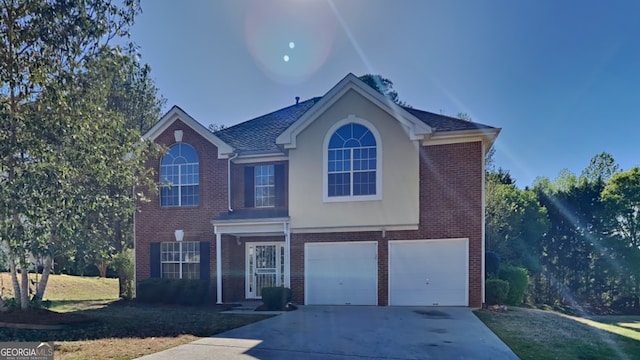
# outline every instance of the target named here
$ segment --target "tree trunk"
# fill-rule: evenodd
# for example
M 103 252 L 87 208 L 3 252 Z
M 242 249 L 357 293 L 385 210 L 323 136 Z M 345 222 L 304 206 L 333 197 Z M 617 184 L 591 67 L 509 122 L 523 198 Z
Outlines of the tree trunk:
M 108 266 L 108 264 L 104 261 L 97 265 L 97 267 L 99 271 L 99 276 L 102 278 L 106 278 L 106 273 Z
M 14 291 L 14 298 L 19 305 L 21 301 L 21 289 L 20 284 L 18 280 L 17 273 L 17 268 L 15 263 L 15 259 L 12 253 L 10 251 L 9 254 L 9 259 L 10 271 L 13 289 Z
M 29 307 L 29 286 L 28 271 L 28 267 L 21 265 L 21 287 L 20 308 L 23 310 L 27 310 Z
M 51 271 L 52 261 L 52 256 L 45 256 L 44 261 L 44 266 L 41 279 L 37 287 L 35 296 L 35 300 L 37 304 L 42 304 L 42 301 L 44 293 L 45 292 L 49 276 Z

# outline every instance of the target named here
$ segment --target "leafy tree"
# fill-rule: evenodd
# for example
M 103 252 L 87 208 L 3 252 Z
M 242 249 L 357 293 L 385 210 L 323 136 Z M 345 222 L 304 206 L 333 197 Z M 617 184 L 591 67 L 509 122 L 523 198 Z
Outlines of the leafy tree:
M 120 149 L 115 145 L 123 119 L 105 108 L 106 89 L 100 82 L 90 83 L 86 75 L 94 69 L 93 61 L 98 55 L 112 52 L 111 39 L 126 36 L 140 7 L 137 0 L 125 0 L 117 5 L 105 0 L 86 0 L 82 2 L 36 0 L 27 1 L 7 0 L 0 3 L 0 175 L 0 236 L 7 253 L 15 296 L 22 309 L 29 307 L 28 257 L 30 253 L 46 257 L 42 279 L 36 289 L 36 299 L 41 298 L 46 288 L 52 254 L 71 250 L 79 240 L 75 234 L 83 223 L 83 214 L 104 204 L 111 205 L 113 200 L 94 190 L 91 185 L 108 183 L 112 173 L 136 168 L 132 163 L 141 164 L 141 160 L 134 156 L 143 153 L 142 147 L 128 148 L 121 146 L 132 142 L 119 142 Z M 128 159 L 119 156 L 124 150 L 134 155 Z
M 621 279 L 627 293 L 631 299 L 634 307 L 640 307 L 640 179 L 640 167 L 635 167 L 627 171 L 614 174 L 607 183 L 602 193 L 602 199 L 608 208 L 608 215 L 607 219 L 611 219 L 610 234 L 615 240 L 615 247 L 617 251 L 616 259 L 623 268 L 626 275 Z
M 366 74 L 359 77 L 359 79 L 393 102 L 401 106 L 408 107 L 412 107 L 405 102 L 400 100 L 397 92 L 393 88 L 393 83 L 392 81 L 377 74 Z
M 533 191 L 518 189 L 514 184 L 502 184 L 497 177 L 486 182 L 486 250 L 498 253 L 503 261 L 515 265 L 523 266 L 533 272 L 539 271 L 540 241 L 548 227 L 546 209 L 541 207 Z
M 208 130 L 215 133 L 216 132 L 224 129 L 227 127 L 223 124 L 212 123 L 208 125 Z
M 615 161 L 612 155 L 603 151 L 602 153 L 598 154 L 591 159 L 589 165 L 582 171 L 580 178 L 584 179 L 589 182 L 594 183 L 599 181 L 606 183 L 612 176 L 620 171 L 620 167 Z

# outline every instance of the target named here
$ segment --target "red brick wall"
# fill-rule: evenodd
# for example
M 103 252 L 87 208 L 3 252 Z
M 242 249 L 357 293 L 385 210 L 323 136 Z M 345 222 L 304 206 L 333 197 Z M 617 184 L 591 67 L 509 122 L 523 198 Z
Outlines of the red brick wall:
M 184 241 L 210 241 L 210 277 L 212 281 L 212 290 L 215 294 L 215 237 L 214 228 L 210 221 L 219 213 L 227 211 L 227 160 L 217 158 L 217 148 L 178 119 L 163 133 L 156 139 L 157 143 L 170 146 L 175 143 L 174 136 L 174 130 L 183 130 L 183 142 L 193 146 L 198 153 L 200 165 L 200 200 L 198 206 L 186 207 L 160 207 L 159 195 L 147 194 L 151 201 L 139 205 L 140 211 L 136 215 L 136 275 L 138 280 L 149 278 L 150 267 L 149 250 L 150 243 L 175 241 L 174 231 L 178 229 L 184 229 Z M 155 181 L 158 182 L 160 158 L 150 160 L 149 164 L 156 172 Z
M 295 302 L 304 303 L 304 242 L 355 241 L 378 241 L 378 305 L 388 305 L 387 283 L 388 240 L 460 238 L 469 238 L 469 304 L 473 307 L 481 307 L 482 215 L 482 183 L 481 142 L 422 147 L 420 157 L 420 220 L 419 229 L 415 231 L 388 231 L 383 239 L 381 232 L 364 232 L 317 234 L 291 234 L 291 279 Z M 136 275 L 138 280 L 147 279 L 150 271 L 149 244 L 153 242 L 175 241 L 174 231 L 182 228 L 185 232 L 185 241 L 210 241 L 210 273 L 213 293 L 215 294 L 215 233 L 210 221 L 219 213 L 227 211 L 227 161 L 217 159 L 217 148 L 180 121 L 176 121 L 155 141 L 159 143 L 169 145 L 174 144 L 173 131 L 179 129 L 184 131 L 183 141 L 195 147 L 200 158 L 200 204 L 195 207 L 180 207 L 160 208 L 158 195 L 150 195 L 151 202 L 139 205 L 141 210 L 136 216 Z M 245 299 L 245 241 L 282 241 L 282 237 L 272 238 L 257 237 L 240 239 L 242 245 L 237 245 L 235 237 L 224 236 L 222 241 L 223 267 L 223 300 L 227 302 Z M 243 165 L 232 165 L 232 201 L 235 209 L 244 207 Z M 159 172 L 159 159 L 154 159 L 148 164 Z
M 481 284 L 483 274 L 481 269 L 482 253 L 482 179 L 481 142 L 470 143 L 430 146 L 421 148 L 420 161 L 420 222 L 418 231 L 387 231 L 384 239 L 381 232 L 372 232 L 293 234 L 291 253 L 291 279 L 295 302 L 304 303 L 304 242 L 362 241 L 378 241 L 378 305 L 388 305 L 388 240 L 463 238 L 469 238 L 469 306 L 480 307 L 482 303 Z

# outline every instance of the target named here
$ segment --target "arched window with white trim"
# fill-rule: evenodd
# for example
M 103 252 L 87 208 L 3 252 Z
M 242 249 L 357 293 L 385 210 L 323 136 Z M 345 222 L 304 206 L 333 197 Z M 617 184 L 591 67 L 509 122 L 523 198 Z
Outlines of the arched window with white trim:
M 191 145 L 184 143 L 179 143 L 170 147 L 167 153 L 162 157 L 160 165 L 160 203 L 162 207 L 177 206 L 195 206 L 199 205 L 199 160 L 197 152 Z
M 328 200 L 351 198 L 355 200 L 359 198 L 372 198 L 379 197 L 379 160 L 378 145 L 375 134 L 365 125 L 354 122 L 350 122 L 341 126 L 331 134 L 326 149 L 326 195 Z

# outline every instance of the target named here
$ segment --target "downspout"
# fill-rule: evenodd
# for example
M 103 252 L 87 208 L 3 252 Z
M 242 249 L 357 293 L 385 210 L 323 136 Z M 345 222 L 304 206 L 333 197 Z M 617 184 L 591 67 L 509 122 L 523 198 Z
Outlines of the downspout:
M 227 186 L 228 192 L 228 210 L 231 214 L 234 211 L 232 207 L 231 196 L 231 161 L 238 157 L 238 153 L 235 153 L 232 157 L 228 158 L 228 188 Z

